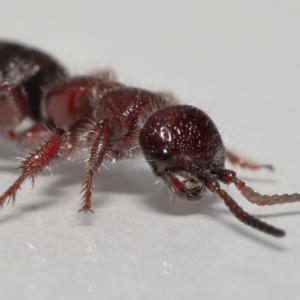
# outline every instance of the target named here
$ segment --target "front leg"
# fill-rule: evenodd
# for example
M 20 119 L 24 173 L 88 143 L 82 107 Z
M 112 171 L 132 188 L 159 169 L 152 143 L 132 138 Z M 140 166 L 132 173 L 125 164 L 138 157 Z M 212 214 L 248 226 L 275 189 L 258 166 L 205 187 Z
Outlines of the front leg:
M 91 136 L 92 144 L 89 157 L 83 177 L 83 185 L 82 192 L 84 192 L 82 206 L 78 212 L 94 212 L 91 208 L 92 202 L 93 178 L 94 172 L 98 172 L 100 168 L 107 150 L 109 140 L 109 136 L 110 126 L 109 122 L 105 120 L 102 120 L 94 126 Z
M 269 164 L 258 164 L 247 158 L 239 154 L 227 150 L 226 152 L 226 156 L 229 161 L 232 165 L 236 165 L 242 168 L 253 170 L 257 170 L 262 168 L 266 168 L 272 171 L 274 170 L 273 166 Z

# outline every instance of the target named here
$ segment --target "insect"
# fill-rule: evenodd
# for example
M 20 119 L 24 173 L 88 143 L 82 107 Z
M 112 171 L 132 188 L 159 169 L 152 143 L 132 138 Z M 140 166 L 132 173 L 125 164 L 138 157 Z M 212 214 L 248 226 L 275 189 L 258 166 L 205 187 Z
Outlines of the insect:
M 157 93 L 124 85 L 118 82 L 110 72 L 101 72 L 93 76 L 71 77 L 57 61 L 47 54 L 25 46 L 3 41 L 0 45 L 0 132 L 2 136 L 32 151 L 22 161 L 19 168 L 21 173 L 17 179 L 0 197 L 0 206 L 16 199 L 16 194 L 25 180 L 30 179 L 33 185 L 36 176 L 45 168 L 55 161 L 69 158 L 80 149 L 88 149 L 88 157 L 86 161 L 82 187 L 83 196 L 80 212 L 92 212 L 93 173 L 100 171 L 103 162 L 135 157 L 137 153 L 142 153 L 155 175 L 162 179 L 171 192 L 179 198 L 189 201 L 201 199 L 208 192 L 217 193 L 235 217 L 247 225 L 276 237 L 284 236 L 285 232 L 257 219 L 245 212 L 227 192 L 220 187 L 220 182 L 228 185 L 233 184 L 248 201 L 260 205 L 269 205 L 299 201 L 300 194 L 282 195 L 262 195 L 256 192 L 237 177 L 235 172 L 224 168 L 225 158 L 234 164 L 251 169 L 267 168 L 271 169 L 271 165 L 257 165 L 225 149 L 220 135 L 214 123 L 206 113 L 195 107 L 177 104 L 172 95 L 167 93 Z M 31 119 L 32 125 L 24 131 L 19 128 L 24 119 Z

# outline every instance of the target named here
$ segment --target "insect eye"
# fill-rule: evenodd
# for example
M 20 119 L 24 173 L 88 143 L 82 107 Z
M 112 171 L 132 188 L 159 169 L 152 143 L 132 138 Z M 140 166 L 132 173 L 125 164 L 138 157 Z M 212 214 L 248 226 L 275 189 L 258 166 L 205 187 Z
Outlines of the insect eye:
M 156 148 L 154 153 L 153 154 L 153 159 L 157 170 L 158 170 L 161 172 L 165 172 L 172 158 L 172 156 L 168 148 L 164 146 L 161 147 L 157 148 Z
M 159 173 L 161 172 L 165 172 L 172 158 L 172 156 L 168 148 L 164 146 L 160 146 L 162 147 L 157 147 L 152 155 L 154 165 L 155 165 L 154 169 Z
M 170 160 L 171 158 L 171 154 L 168 148 L 164 146 L 160 146 L 162 147 L 156 148 L 154 154 L 156 163 L 160 164 L 164 164 Z

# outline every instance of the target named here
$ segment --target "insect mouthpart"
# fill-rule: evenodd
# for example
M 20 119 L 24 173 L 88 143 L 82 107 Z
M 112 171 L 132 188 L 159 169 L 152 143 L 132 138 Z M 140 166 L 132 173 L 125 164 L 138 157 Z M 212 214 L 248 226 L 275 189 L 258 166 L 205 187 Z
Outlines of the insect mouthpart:
M 203 182 L 189 172 L 180 172 L 173 173 L 167 172 L 161 175 L 162 178 L 173 194 L 174 194 L 184 201 L 195 201 L 200 199 L 207 193 L 207 189 Z
M 187 199 L 189 201 L 193 201 L 198 200 L 203 197 L 207 193 L 207 189 L 203 183 L 193 176 L 191 174 L 187 174 L 187 176 L 185 177 L 177 176 L 182 178 L 183 180 L 181 181 L 184 186 L 186 189 L 186 190 L 190 192 L 192 196 Z

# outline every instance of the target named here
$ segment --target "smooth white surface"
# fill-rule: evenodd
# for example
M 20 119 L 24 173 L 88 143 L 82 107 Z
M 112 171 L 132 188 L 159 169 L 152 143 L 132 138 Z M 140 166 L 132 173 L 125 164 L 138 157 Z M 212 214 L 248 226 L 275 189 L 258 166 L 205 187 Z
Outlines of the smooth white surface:
M 73 164 L 58 164 L 52 177 L 46 174 L 37 179 L 34 191 L 27 182 L 18 195 L 15 207 L 5 207 L 0 216 L 0 281 L 1 299 L 230 299 L 297 299 L 300 292 L 300 204 L 266 207 L 251 206 L 233 187 L 227 190 L 248 212 L 288 232 L 284 239 L 272 238 L 247 227 L 235 219 L 217 196 L 187 205 L 170 201 L 167 189 L 156 181 L 147 165 L 142 160 L 135 163 L 130 161 L 109 166 L 110 170 L 96 176 L 94 214 L 77 214 L 80 198 L 82 168 L 78 161 Z M 274 164 L 277 173 L 236 170 L 240 177 L 262 193 L 300 192 L 299 174 L 300 78 L 300 5 L 298 1 L 51 1 L 12 1 L 0 3 L 0 37 L 33 45 L 54 55 L 75 74 L 85 73 L 103 66 L 113 66 L 124 83 L 156 90 L 172 90 L 185 102 L 206 110 L 219 126 L 227 146 L 261 162 Z M 16 161 L 9 157 L 20 156 L 19 150 L 1 139 L 0 158 L 0 191 L 4 190 L 17 176 Z

